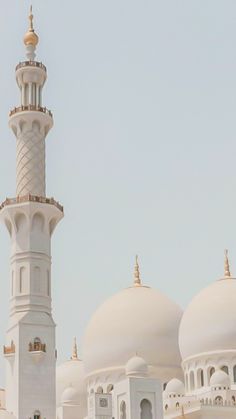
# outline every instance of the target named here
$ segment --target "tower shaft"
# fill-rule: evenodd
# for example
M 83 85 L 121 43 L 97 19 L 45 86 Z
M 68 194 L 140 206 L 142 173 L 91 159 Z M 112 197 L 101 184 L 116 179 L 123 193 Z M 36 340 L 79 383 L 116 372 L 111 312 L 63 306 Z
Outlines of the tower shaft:
M 21 104 L 10 112 L 9 124 L 16 137 L 16 197 L 5 201 L 0 208 L 0 218 L 5 224 L 9 232 L 11 240 L 10 307 L 9 323 L 4 350 L 7 365 L 6 372 L 6 407 L 8 411 L 13 413 L 16 419 L 55 419 L 56 415 L 55 384 L 56 350 L 55 341 L 55 324 L 52 317 L 51 308 L 51 237 L 56 226 L 63 216 L 63 209 L 53 198 L 46 198 L 45 171 L 45 138 L 53 124 L 52 113 L 42 106 L 42 91 L 46 78 L 46 67 L 41 63 L 35 61 L 35 50 L 38 40 L 33 28 L 33 17 L 31 12 L 30 17 L 30 27 L 24 39 L 26 50 L 27 60 L 19 64 L 16 68 L 16 78 L 21 96 Z

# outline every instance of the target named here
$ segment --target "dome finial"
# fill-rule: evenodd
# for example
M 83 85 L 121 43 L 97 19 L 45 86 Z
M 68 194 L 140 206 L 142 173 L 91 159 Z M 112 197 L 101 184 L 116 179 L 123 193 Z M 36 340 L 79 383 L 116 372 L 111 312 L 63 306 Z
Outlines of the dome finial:
M 135 263 L 134 274 L 134 286 L 140 286 L 141 284 L 140 274 L 139 267 L 138 259 L 138 255 L 136 255 Z
M 229 264 L 228 255 L 228 251 L 229 250 L 225 249 L 224 254 L 225 254 L 224 269 L 224 277 L 227 278 L 231 278 L 230 268 Z
M 30 31 L 34 31 L 33 24 L 33 17 L 32 8 L 32 4 L 30 7 L 29 22 L 29 29 Z
M 38 35 L 35 33 L 33 24 L 33 20 L 32 5 L 30 6 L 29 21 L 29 28 L 24 37 L 24 43 L 26 47 L 27 51 L 27 56 L 30 60 L 34 60 L 35 56 L 35 54 L 34 52 L 39 40 Z
M 73 344 L 72 353 L 71 360 L 78 360 L 78 351 L 76 337 L 74 337 Z

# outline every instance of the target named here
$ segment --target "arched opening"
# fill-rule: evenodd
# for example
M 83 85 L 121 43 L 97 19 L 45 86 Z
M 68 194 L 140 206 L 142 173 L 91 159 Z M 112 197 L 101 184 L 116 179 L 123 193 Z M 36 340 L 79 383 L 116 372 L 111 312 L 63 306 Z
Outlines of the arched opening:
M 126 404 L 123 400 L 120 404 L 120 419 L 126 419 Z
M 200 379 L 200 384 L 202 388 L 204 385 L 204 374 L 203 370 L 201 370 Z
M 15 223 L 17 231 L 22 231 L 22 232 L 26 230 L 27 228 L 27 219 L 25 215 L 26 214 L 21 213 L 17 213 L 15 217 Z
M 165 405 L 165 409 L 167 412 L 168 408 L 168 404 Z
M 97 389 L 97 393 L 99 394 L 103 394 L 103 389 L 100 385 Z
M 45 221 L 44 218 L 43 214 L 39 213 L 35 213 L 37 214 L 34 214 L 32 222 L 32 227 L 33 231 L 39 232 L 43 232 L 44 226 Z
M 29 352 L 39 352 L 39 351 L 47 353 L 46 352 L 46 346 L 45 342 L 44 344 L 42 343 L 40 338 L 39 337 L 35 337 L 37 338 L 34 338 L 33 342 L 30 342 L 29 345 Z
M 236 399 L 234 395 L 233 394 L 232 399 L 233 403 L 235 404 Z
M 34 267 L 33 285 L 33 292 L 37 294 L 40 294 L 41 288 L 41 280 L 40 276 L 41 276 L 40 268 L 37 266 Z
M 214 373 L 215 372 L 215 368 L 211 366 L 209 366 L 207 370 L 207 385 L 210 385 L 210 381 L 211 377 Z
M 210 367 L 209 371 L 209 375 L 210 379 L 211 377 L 215 372 L 215 368 L 214 367 Z
M 188 374 L 185 374 L 185 385 L 187 392 L 189 389 L 189 385 Z
M 236 383 L 236 364 L 233 368 L 233 371 L 234 383 Z
M 194 389 L 194 373 L 195 372 L 191 371 L 189 376 L 190 390 L 193 391 Z
M 197 384 L 198 388 L 200 388 L 204 386 L 204 374 L 202 369 L 199 369 L 197 372 Z
M 38 410 L 34 412 L 34 417 L 33 415 L 34 419 L 41 419 L 41 417 L 40 410 L 39 412 Z
M 153 418 L 152 411 L 152 405 L 150 401 L 146 399 L 143 399 L 141 402 L 140 406 L 141 408 L 141 419 L 151 419 Z
M 25 267 L 21 267 L 20 269 L 19 276 L 20 276 L 19 281 L 19 292 L 20 294 L 25 293 L 26 293 L 27 283 L 26 273 L 26 269 Z
M 217 396 L 215 399 L 215 403 L 218 404 L 222 405 L 223 403 L 223 398 L 221 396 Z
M 107 393 L 111 393 L 112 392 L 114 387 L 112 386 L 114 385 L 110 384 L 107 386 Z
M 167 382 L 163 384 L 163 391 L 165 391 L 167 384 Z
M 176 404 L 176 408 L 179 408 L 180 405 L 178 401 Z
M 225 372 L 227 374 L 229 374 L 229 371 L 228 366 L 225 365 L 221 367 L 221 370 Z

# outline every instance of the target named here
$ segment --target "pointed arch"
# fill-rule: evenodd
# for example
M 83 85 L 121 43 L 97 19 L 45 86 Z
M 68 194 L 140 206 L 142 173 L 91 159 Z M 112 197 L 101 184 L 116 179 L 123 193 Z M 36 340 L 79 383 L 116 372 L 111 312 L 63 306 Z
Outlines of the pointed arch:
M 126 405 L 125 401 L 121 401 L 120 406 L 120 419 L 125 419 L 127 418 L 126 413 Z
M 147 399 L 143 399 L 140 404 L 141 412 L 141 414 L 140 419 L 153 419 L 152 409 L 152 405 L 150 401 Z
M 193 391 L 195 387 L 194 378 L 194 373 L 192 370 L 189 375 L 189 380 L 190 390 Z

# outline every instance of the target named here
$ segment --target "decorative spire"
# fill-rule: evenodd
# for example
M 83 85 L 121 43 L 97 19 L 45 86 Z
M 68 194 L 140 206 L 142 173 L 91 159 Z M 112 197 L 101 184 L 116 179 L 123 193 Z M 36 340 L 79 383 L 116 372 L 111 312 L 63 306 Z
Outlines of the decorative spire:
M 71 360 L 76 360 L 80 359 L 78 357 L 78 351 L 76 337 L 74 337 L 73 344 L 72 353 Z
M 224 253 L 225 254 L 224 269 L 224 278 L 231 278 L 230 268 L 229 264 L 228 255 L 228 250 L 226 249 Z
M 29 22 L 30 23 L 29 30 L 32 32 L 34 32 L 33 23 L 33 19 L 32 8 L 32 4 L 30 7 Z
M 29 20 L 29 28 L 24 37 L 24 43 L 26 47 L 27 52 L 26 53 L 28 59 L 29 57 L 29 60 L 34 60 L 35 56 L 35 50 L 39 40 L 38 35 L 35 33 L 33 23 L 32 4 L 30 7 Z
M 138 257 L 136 254 L 136 258 L 134 272 L 134 286 L 141 286 L 141 283 L 140 274 L 138 261 Z

